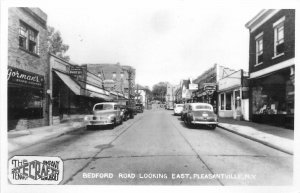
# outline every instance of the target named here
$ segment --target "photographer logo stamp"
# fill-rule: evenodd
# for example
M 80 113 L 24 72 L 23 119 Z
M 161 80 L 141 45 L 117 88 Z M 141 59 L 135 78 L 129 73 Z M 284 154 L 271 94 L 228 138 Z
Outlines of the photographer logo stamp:
M 47 184 L 45 185 L 54 184 L 58 184 L 62 181 L 63 171 L 63 161 L 58 157 L 31 156 L 14 156 L 9 160 L 8 167 L 8 177 L 12 185 L 13 184 Z

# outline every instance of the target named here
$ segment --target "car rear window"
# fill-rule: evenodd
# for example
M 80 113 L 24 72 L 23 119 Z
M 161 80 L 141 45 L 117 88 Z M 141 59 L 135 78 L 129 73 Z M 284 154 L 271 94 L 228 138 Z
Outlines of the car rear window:
M 177 104 L 176 107 L 183 107 L 185 105 L 181 104 Z
M 212 110 L 212 108 L 210 106 L 206 105 L 199 105 L 195 106 L 195 109 L 200 110 Z
M 96 105 L 94 108 L 94 110 L 112 110 L 113 109 L 113 105 L 111 104 L 98 104 L 100 105 Z

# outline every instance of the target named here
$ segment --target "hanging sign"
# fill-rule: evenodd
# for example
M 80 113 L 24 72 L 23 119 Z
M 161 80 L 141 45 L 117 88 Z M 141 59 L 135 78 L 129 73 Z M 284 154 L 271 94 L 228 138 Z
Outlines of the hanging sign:
M 83 73 L 83 68 L 80 66 L 70 66 L 69 74 L 72 75 L 82 75 Z
M 204 83 L 204 90 L 208 95 L 212 95 L 214 92 L 215 90 L 216 92 L 216 84 L 214 83 Z

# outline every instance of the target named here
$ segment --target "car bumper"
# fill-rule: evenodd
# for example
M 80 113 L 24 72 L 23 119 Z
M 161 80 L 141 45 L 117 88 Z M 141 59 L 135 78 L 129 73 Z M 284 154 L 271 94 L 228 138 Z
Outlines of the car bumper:
M 216 125 L 219 123 L 217 122 L 203 121 L 191 121 L 191 123 L 195 124 L 199 124 L 212 125 Z
M 100 120 L 102 121 L 98 120 L 93 120 L 89 121 L 89 124 L 87 125 L 109 125 L 113 124 L 113 122 L 109 120 Z

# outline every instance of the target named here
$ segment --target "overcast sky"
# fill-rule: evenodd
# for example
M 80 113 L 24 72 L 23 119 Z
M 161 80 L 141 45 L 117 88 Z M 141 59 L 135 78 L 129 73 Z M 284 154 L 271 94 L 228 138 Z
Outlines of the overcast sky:
M 73 61 L 80 64 L 85 63 L 119 63 L 123 65 L 132 65 L 136 70 L 136 82 L 142 85 L 151 87 L 161 81 L 167 81 L 173 84 L 179 84 L 180 80 L 191 77 L 195 78 L 216 63 L 235 69 L 243 69 L 248 71 L 249 30 L 245 28 L 245 24 L 257 14 L 264 6 L 248 1 L 207 1 L 187 1 L 183 0 L 161 1 L 117 1 L 99 1 L 95 2 L 83 1 L 79 4 L 61 3 L 44 3 L 39 6 L 48 16 L 48 24 L 60 31 L 64 41 L 70 48 L 67 53 Z

